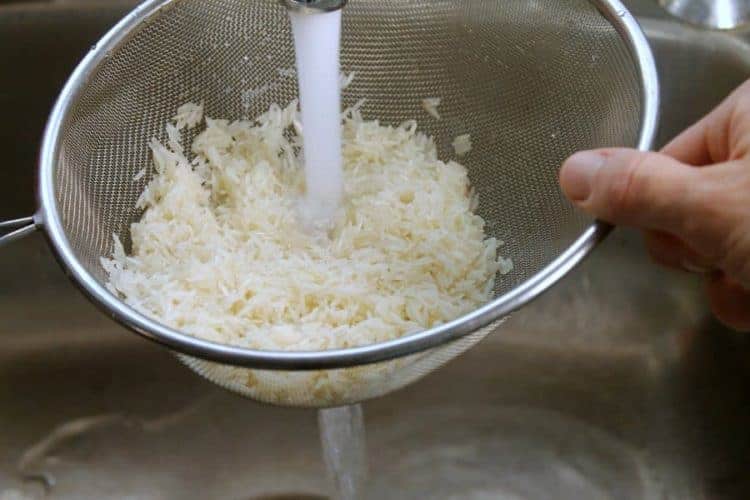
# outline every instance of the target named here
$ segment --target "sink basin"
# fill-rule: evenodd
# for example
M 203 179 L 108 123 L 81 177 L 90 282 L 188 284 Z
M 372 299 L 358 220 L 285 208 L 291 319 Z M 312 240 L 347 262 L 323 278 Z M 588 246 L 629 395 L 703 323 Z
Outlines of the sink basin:
M 546 296 L 515 315 L 481 345 L 414 386 L 365 405 L 371 476 L 367 498 L 440 499 L 735 499 L 750 498 L 750 339 L 721 328 L 709 315 L 697 279 L 658 268 L 647 261 L 636 232 L 619 228 L 594 255 Z M 228 393 L 186 371 L 168 352 L 122 329 L 97 311 L 67 280 L 38 234 L 0 250 L 0 498 L 88 499 L 126 498 L 151 499 L 315 499 L 328 495 L 313 411 L 264 407 Z M 0 220 L 32 214 L 36 151 L 46 115 L 60 86 L 88 46 L 133 4 L 125 3 L 25 3 L 0 6 L 0 98 L 5 112 L 0 138 L 6 157 Z M 655 48 L 663 84 L 662 143 L 713 107 L 750 74 L 750 32 L 707 32 L 680 24 L 646 0 L 631 3 Z

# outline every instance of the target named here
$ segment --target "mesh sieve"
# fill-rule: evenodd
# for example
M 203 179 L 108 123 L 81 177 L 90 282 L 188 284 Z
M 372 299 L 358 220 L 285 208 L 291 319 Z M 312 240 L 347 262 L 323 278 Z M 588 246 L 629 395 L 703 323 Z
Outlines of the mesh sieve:
M 164 139 L 164 124 L 185 101 L 204 102 L 207 115 L 230 118 L 256 117 L 274 103 L 285 104 L 296 97 L 293 44 L 286 12 L 275 0 L 151 0 L 141 5 L 101 40 L 81 63 L 62 92 L 47 126 L 40 164 L 40 210 L 35 223 L 43 227 L 63 266 L 94 303 L 131 329 L 174 350 L 189 367 L 225 387 L 261 401 L 288 406 L 338 406 L 378 396 L 413 382 L 480 341 L 510 313 L 547 289 L 575 265 L 607 234 L 609 228 L 580 214 L 561 196 L 556 177 L 561 162 L 576 150 L 613 145 L 649 149 L 655 132 L 658 95 L 657 80 L 650 49 L 634 19 L 617 0 L 351 0 L 343 12 L 342 69 L 357 76 L 344 95 L 345 106 L 366 97 L 365 117 L 391 124 L 422 117 L 419 128 L 434 136 L 442 159 L 453 158 L 451 144 L 456 135 L 471 134 L 474 150 L 463 160 L 480 200 L 479 213 L 487 221 L 487 234 L 505 242 L 503 254 L 513 258 L 516 270 L 496 282 L 495 299 L 471 314 L 444 325 L 382 344 L 328 352 L 261 352 L 207 342 L 176 331 L 131 309 L 103 287 L 106 279 L 99 257 L 111 255 L 113 232 L 128 246 L 129 225 L 141 217 L 134 203 L 153 174 L 147 141 L 153 137 Z M 420 102 L 427 97 L 441 97 L 440 120 L 427 120 Z M 145 167 L 148 175 L 134 183 L 134 175 Z

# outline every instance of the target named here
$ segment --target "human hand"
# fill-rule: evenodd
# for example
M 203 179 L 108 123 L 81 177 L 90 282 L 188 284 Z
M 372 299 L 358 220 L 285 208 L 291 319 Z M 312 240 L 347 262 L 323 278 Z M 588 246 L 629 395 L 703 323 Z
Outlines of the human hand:
M 600 219 L 614 224 L 637 227 L 644 230 L 648 251 L 657 262 L 675 268 L 705 274 L 708 295 L 714 314 L 725 324 L 739 330 L 750 331 L 750 80 L 738 89 L 711 113 L 677 137 L 659 153 L 646 153 L 628 149 L 605 149 L 577 153 L 566 161 L 560 173 L 561 186 L 567 197 L 583 210 Z

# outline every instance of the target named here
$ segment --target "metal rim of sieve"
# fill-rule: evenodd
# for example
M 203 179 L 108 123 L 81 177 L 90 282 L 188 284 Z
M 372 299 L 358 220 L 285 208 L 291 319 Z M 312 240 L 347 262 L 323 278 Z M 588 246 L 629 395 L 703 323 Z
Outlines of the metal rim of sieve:
M 613 229 L 609 224 L 597 221 L 587 228 L 567 250 L 540 271 L 516 287 L 474 311 L 448 323 L 390 341 L 354 348 L 325 351 L 264 351 L 245 349 L 199 339 L 166 326 L 136 311 L 110 292 L 93 277 L 78 260 L 64 232 L 54 194 L 54 171 L 61 152 L 62 132 L 70 117 L 70 110 L 101 62 L 115 49 L 128 39 L 132 30 L 162 12 L 164 8 L 179 0 L 147 0 L 115 25 L 86 55 L 71 75 L 54 106 L 45 129 L 39 160 L 38 198 L 40 209 L 33 219 L 33 225 L 43 229 L 58 260 L 69 276 L 90 300 L 118 322 L 144 337 L 181 353 L 210 361 L 250 368 L 276 370 L 310 370 L 343 368 L 390 360 L 434 348 L 472 333 L 524 306 L 547 290 L 581 262 Z M 619 0 L 590 0 L 615 28 L 628 46 L 640 72 L 642 115 L 637 148 L 645 151 L 651 149 L 657 130 L 659 102 L 659 84 L 654 58 L 648 42 L 637 21 Z

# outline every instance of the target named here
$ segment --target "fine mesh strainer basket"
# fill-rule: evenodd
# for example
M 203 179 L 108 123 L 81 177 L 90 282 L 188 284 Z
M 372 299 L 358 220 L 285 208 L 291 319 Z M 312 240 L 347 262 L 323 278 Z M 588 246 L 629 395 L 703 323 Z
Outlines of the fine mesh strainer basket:
M 458 135 L 470 133 L 474 147 L 463 159 L 480 200 L 478 212 L 487 221 L 487 234 L 505 242 L 503 255 L 513 258 L 515 270 L 497 281 L 494 300 L 473 312 L 446 324 L 385 343 L 326 352 L 267 352 L 211 343 L 174 330 L 130 308 L 107 290 L 100 257 L 112 255 L 113 232 L 128 244 L 129 225 L 141 217 L 135 202 L 151 175 L 149 138 L 163 139 L 163 126 L 183 102 L 203 102 L 208 116 L 235 118 L 258 116 L 273 103 L 286 104 L 297 96 L 297 80 L 279 75 L 294 65 L 294 49 L 286 10 L 274 0 L 150 0 L 138 7 L 94 46 L 67 83 L 50 117 L 40 157 L 39 212 L 33 217 L 2 223 L 2 244 L 42 227 L 64 268 L 92 301 L 125 326 L 178 352 L 184 363 L 213 381 L 249 397 L 274 404 L 319 407 L 343 405 L 382 395 L 412 382 L 474 345 L 499 325 L 503 318 L 547 289 L 577 264 L 610 230 L 576 211 L 562 196 L 556 178 L 561 161 L 576 150 L 607 146 L 651 147 L 657 121 L 658 93 L 656 72 L 650 49 L 635 20 L 618 0 L 351 0 L 343 11 L 342 70 L 357 74 L 344 96 L 345 106 L 366 97 L 365 116 L 393 124 L 424 115 L 423 98 L 441 97 L 440 120 L 420 120 L 421 129 L 434 137 L 442 159 L 452 159 L 451 141 Z M 245 90 L 261 88 L 250 104 L 241 97 Z M 145 167 L 149 174 L 136 183 L 133 176 Z

